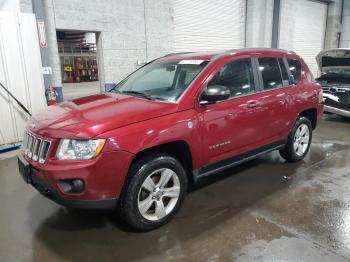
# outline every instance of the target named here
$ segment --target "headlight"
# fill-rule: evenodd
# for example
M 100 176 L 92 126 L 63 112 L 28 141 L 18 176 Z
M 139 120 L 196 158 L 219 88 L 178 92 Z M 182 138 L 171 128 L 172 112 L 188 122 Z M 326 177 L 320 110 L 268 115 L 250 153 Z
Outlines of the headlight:
M 90 159 L 97 156 L 101 151 L 105 143 L 105 139 L 87 140 L 78 140 L 62 139 L 58 147 L 56 155 L 56 158 L 60 160 L 83 160 Z

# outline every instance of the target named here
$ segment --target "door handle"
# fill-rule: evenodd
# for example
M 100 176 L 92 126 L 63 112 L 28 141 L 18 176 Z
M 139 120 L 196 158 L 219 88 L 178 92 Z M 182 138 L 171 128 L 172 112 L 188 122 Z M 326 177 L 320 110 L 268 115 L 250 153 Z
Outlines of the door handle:
M 252 100 L 247 102 L 247 107 L 250 108 L 254 108 L 259 106 L 261 104 L 259 102 L 255 100 Z

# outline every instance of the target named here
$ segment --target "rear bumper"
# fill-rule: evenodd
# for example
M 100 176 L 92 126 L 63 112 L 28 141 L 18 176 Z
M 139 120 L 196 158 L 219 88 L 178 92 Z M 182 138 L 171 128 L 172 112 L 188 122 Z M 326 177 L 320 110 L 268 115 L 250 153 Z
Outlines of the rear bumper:
M 335 114 L 350 118 L 350 111 L 334 107 L 326 105 L 324 107 L 324 111 Z

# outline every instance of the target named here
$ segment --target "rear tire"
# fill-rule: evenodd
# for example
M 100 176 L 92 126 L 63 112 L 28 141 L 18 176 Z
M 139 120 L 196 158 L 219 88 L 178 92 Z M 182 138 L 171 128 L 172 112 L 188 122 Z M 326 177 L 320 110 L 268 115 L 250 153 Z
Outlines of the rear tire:
M 136 161 L 131 167 L 128 174 L 128 178 L 120 200 L 119 211 L 123 219 L 132 227 L 141 231 L 146 231 L 154 229 L 168 223 L 176 214 L 182 205 L 187 191 L 187 177 L 185 169 L 177 159 L 167 154 L 153 154 Z
M 312 138 L 312 125 L 309 119 L 305 117 L 300 117 L 296 122 L 294 127 L 288 137 L 286 146 L 279 151 L 282 158 L 283 158 L 288 162 L 296 162 L 301 160 L 305 157 L 309 150 L 311 144 Z

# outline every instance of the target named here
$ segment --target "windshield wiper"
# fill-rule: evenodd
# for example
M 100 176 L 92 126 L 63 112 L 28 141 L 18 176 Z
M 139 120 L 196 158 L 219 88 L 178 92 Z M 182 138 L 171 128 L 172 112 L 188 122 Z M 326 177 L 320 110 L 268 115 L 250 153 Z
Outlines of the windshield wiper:
M 135 91 L 131 91 L 131 90 L 129 91 L 123 91 L 119 93 L 124 94 L 134 94 L 139 95 L 149 100 L 153 100 L 153 98 L 146 94 L 141 92 Z

